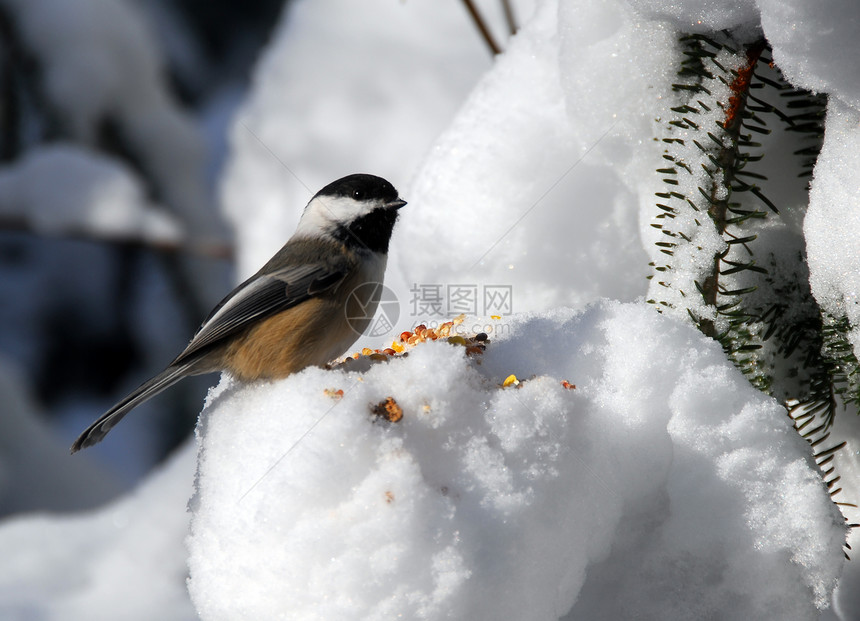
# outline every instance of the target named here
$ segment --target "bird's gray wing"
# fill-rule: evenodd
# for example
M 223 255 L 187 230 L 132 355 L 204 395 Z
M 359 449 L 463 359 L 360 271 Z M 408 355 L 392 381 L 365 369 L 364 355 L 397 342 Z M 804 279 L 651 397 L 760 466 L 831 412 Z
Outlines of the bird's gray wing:
M 194 361 L 187 362 L 169 366 L 159 374 L 144 383 L 124 398 L 90 425 L 87 429 L 83 431 L 71 447 L 72 454 L 83 448 L 91 446 L 101 441 L 110 430 L 129 412 L 140 404 L 174 384 L 188 375 L 194 373 Z
M 248 327 L 252 322 L 288 309 L 337 285 L 346 277 L 348 271 L 345 265 L 314 263 L 287 266 L 269 274 L 253 276 L 241 284 L 220 302 L 201 326 L 184 351 L 173 361 L 173 365 L 188 360 L 190 356 L 215 343 Z
M 140 386 L 99 418 L 82 433 L 72 446 L 71 453 L 99 442 L 127 413 L 140 404 L 188 375 L 213 370 L 205 366 L 201 368 L 199 358 L 193 355 L 207 346 L 215 343 L 243 329 L 256 319 L 268 316 L 296 305 L 340 283 L 348 273 L 346 267 L 318 264 L 304 264 L 296 266 L 288 266 L 264 276 L 254 276 L 240 285 L 217 306 L 200 328 L 185 350 L 163 371 Z

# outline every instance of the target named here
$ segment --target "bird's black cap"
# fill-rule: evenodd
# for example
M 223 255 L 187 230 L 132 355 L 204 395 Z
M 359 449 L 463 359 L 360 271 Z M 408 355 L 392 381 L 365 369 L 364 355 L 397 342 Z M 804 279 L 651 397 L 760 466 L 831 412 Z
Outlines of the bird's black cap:
M 359 201 L 368 200 L 378 200 L 387 204 L 398 200 L 398 192 L 391 183 L 380 177 L 369 174 L 360 173 L 346 176 L 327 185 L 318 192 L 316 196 L 349 197 Z

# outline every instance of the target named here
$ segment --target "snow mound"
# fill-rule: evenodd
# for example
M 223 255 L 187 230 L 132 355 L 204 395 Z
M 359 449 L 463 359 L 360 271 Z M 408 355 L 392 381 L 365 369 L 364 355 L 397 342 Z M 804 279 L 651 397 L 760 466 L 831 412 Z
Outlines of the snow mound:
M 642 305 L 606 302 L 579 313 L 563 310 L 494 323 L 489 347 L 478 363 L 467 358 L 462 347 L 440 342 L 421 344 L 406 357 L 374 366 L 366 373 L 312 369 L 279 382 L 240 386 L 225 381 L 210 397 L 199 432 L 198 478 L 190 541 L 191 597 L 203 620 L 273 618 L 287 613 L 290 619 L 556 619 L 571 612 L 569 618 L 816 618 L 827 603 L 842 566 L 843 522 L 810 460 L 808 445 L 792 430 L 783 408 L 748 385 L 715 345 L 691 329 Z M 375 421 L 369 406 L 393 396 L 405 414 L 399 423 Z M 512 373 L 525 382 L 502 389 L 503 380 Z M 671 585 L 673 597 L 653 598 Z
M 825 92 L 835 96 L 856 108 L 860 108 L 860 66 L 856 61 L 858 50 L 857 33 L 860 28 L 860 6 L 852 0 L 829 0 L 819 3 L 809 3 L 802 0 L 757 0 L 763 32 L 774 49 L 774 60 L 792 84 L 817 92 Z
M 727 29 L 749 27 L 757 21 L 758 14 L 755 0 L 686 0 L 680 3 L 663 0 L 626 0 L 630 5 L 643 15 L 654 20 L 668 20 L 676 24 L 678 28 L 688 32 L 712 32 Z
M 185 550 L 182 544 L 188 528 L 186 501 L 190 494 L 194 454 L 189 443 L 156 471 L 136 490 L 96 511 L 62 516 L 35 514 L 5 521 L 0 531 L 3 561 L 0 565 L 0 618 L 5 620 L 92 621 L 119 619 L 126 621 L 190 621 L 195 618 L 185 587 Z
M 410 201 L 391 243 L 399 262 L 391 262 L 414 283 L 476 283 L 480 285 L 511 285 L 514 294 L 513 309 L 528 312 L 558 305 L 582 305 L 601 297 L 629 300 L 645 293 L 648 260 L 640 243 L 636 195 L 624 185 L 635 152 L 642 149 L 628 143 L 626 136 L 647 123 L 642 100 L 658 104 L 654 84 L 662 51 L 658 48 L 646 71 L 622 61 L 625 47 L 631 39 L 652 45 L 665 46 L 666 33 L 653 24 L 637 27 L 613 2 L 571 10 L 553 1 L 539 3 L 536 14 L 511 41 L 506 51 L 478 83 L 451 124 L 437 139 L 404 197 Z M 605 21 L 613 26 L 593 27 L 593 21 Z M 607 62 L 618 72 L 607 71 Z
M 121 488 L 113 473 L 105 471 L 88 459 L 69 462 L 67 443 L 57 438 L 47 418 L 38 406 L 23 375 L 17 367 L 4 357 L 0 357 L 0 400 L 3 404 L 3 415 L 0 419 L 0 516 L 37 510 L 66 511 L 90 507 L 103 503 L 117 495 Z M 0 524 L 0 540 L 4 528 Z
M 825 141 L 815 169 L 815 175 L 810 194 L 810 206 L 804 225 L 810 271 L 810 283 L 816 299 L 823 309 L 835 317 L 847 316 L 852 327 L 852 343 L 855 355 L 860 354 L 860 226 L 860 215 L 857 208 L 860 203 L 860 187 L 857 182 L 856 172 L 860 163 L 860 112 L 836 100 L 829 103 Z

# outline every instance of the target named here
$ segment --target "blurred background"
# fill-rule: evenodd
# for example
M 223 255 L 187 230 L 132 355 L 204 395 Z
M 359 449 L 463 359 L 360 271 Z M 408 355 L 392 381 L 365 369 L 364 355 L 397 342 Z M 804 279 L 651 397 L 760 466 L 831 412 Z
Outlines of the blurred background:
M 112 432 L 110 440 L 69 459 L 67 446 L 92 420 L 179 353 L 212 306 L 275 250 L 267 239 L 286 240 L 310 194 L 336 176 L 362 170 L 390 177 L 401 190 L 423 155 L 517 25 L 509 2 L 454 2 L 441 11 L 429 2 L 374 2 L 363 8 L 336 2 L 157 0 L 2 0 L 0 10 L 0 516 L 35 510 L 70 510 L 95 506 L 128 488 L 191 435 L 212 375 L 183 382 L 141 407 Z M 281 108 L 272 115 L 248 112 L 275 95 L 248 102 L 256 74 L 283 71 Z M 253 178 L 261 164 L 286 187 L 287 202 Z M 252 124 L 255 118 L 289 126 L 288 141 L 273 140 L 270 129 Z M 367 66 L 376 55 L 392 60 L 384 66 Z M 257 157 L 235 158 L 237 144 Z M 254 226 L 264 229 L 269 238 L 255 239 Z M 532 3 L 518 2 L 521 18 Z M 428 40 L 440 49 L 428 58 Z
M 216 2 L 147 0 L 133 3 L 0 3 L 0 298 L 0 353 L 5 390 L 20 393 L 22 405 L 36 411 L 44 432 L 66 445 L 91 419 L 173 357 L 234 278 L 231 236 L 216 204 L 217 182 L 225 161 L 225 129 L 247 86 L 252 66 L 284 7 L 282 1 Z M 93 452 L 110 461 L 116 486 L 137 478 L 190 434 L 208 381 L 187 382 L 118 434 L 118 442 Z M 34 493 L 31 499 L 7 496 L 0 487 L 0 509 L 5 512 L 57 507 L 66 502 L 55 495 Z M 10 412 L 10 394 L 2 395 L 1 435 L 26 450 L 29 436 Z M 103 480 L 92 492 L 109 491 L 114 487 Z M 81 504 L 99 500 L 82 497 Z

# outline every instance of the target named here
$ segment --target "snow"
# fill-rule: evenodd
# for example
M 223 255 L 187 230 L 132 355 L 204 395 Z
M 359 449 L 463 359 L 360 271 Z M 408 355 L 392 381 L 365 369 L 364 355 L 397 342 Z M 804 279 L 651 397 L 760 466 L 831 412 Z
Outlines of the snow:
M 856 180 L 856 171 L 860 163 L 860 112 L 834 98 L 829 105 L 827 126 L 824 145 L 820 155 L 810 196 L 810 207 L 805 225 L 810 271 L 810 281 L 816 298 L 823 307 L 835 316 L 846 315 L 854 327 L 852 343 L 856 355 L 860 352 L 860 332 L 856 326 L 860 326 L 860 239 L 860 217 L 855 209 L 845 209 L 860 203 L 860 188 Z M 839 226 L 830 225 L 835 220 L 840 222 Z
M 40 79 L 50 106 L 65 130 L 82 142 L 92 144 L 102 139 L 108 123 L 112 123 L 118 139 L 124 142 L 155 180 L 166 204 L 170 205 L 196 239 L 212 241 L 221 235 L 221 227 L 199 182 L 204 176 L 204 142 L 188 116 L 182 112 L 170 93 L 153 38 L 134 3 L 122 0 L 3 0 L 3 5 L 13 13 L 16 24 L 36 54 L 42 68 Z
M 641 300 L 656 290 L 645 278 L 654 255 L 655 131 L 677 100 L 670 91 L 679 58 L 677 33 L 731 28 L 747 39 L 763 31 L 789 81 L 830 95 L 824 147 L 815 170 L 808 213 L 796 201 L 804 181 L 777 183 L 788 207 L 761 235 L 773 251 L 794 251 L 804 234 L 812 289 L 820 305 L 859 324 L 856 203 L 860 120 L 856 61 L 858 9 L 846 0 L 828 2 L 620 0 L 516 5 L 524 28 L 491 60 L 457 3 L 320 0 L 291 4 L 258 66 L 252 87 L 234 120 L 222 188 L 223 210 L 236 231 L 239 276 L 250 274 L 288 238 L 309 196 L 337 176 L 360 171 L 386 176 L 408 201 L 393 239 L 387 280 L 405 310 L 393 332 L 449 318 L 443 313 L 428 316 L 416 290 L 507 287 L 514 301 L 501 320 L 470 316 L 467 332 L 490 331 L 491 342 L 479 362 L 447 342 L 426 343 L 390 363 L 309 370 L 280 382 L 240 385 L 225 377 L 207 400 L 198 429 L 196 486 L 192 487 L 193 449 L 187 447 L 135 492 L 87 515 L 18 517 L 0 524 L 0 614 L 3 618 L 316 619 L 500 619 L 858 618 L 857 564 L 843 562 L 844 520 L 832 503 L 810 454 L 778 402 L 753 389 L 714 343 L 690 327 L 685 312 L 659 314 Z M 25 18 L 25 30 L 46 57 L 67 62 L 47 78 L 51 95 L 72 103 L 72 125 L 87 135 L 107 109 L 125 119 L 137 144 L 166 170 L 203 174 L 198 141 L 166 96 L 150 40 L 138 34 L 131 3 L 76 0 L 77 8 L 110 7 L 107 12 L 51 13 L 62 2 L 4 2 Z M 0 175 L 1 207 L 49 226 L 148 231 L 152 211 L 133 174 L 82 149 L 43 147 Z M 845 501 L 858 498 L 857 424 L 843 414 L 833 435 L 849 442 L 836 456 Z M 68 175 L 71 212 L 52 213 L 34 178 Z M 112 32 L 108 15 L 118 23 L 117 52 L 88 67 L 83 39 Z M 369 407 L 392 395 L 405 413 L 398 424 L 373 420 Z M 688 289 L 702 269 L 691 256 L 671 282 Z M 24 457 L 0 465 L 0 491 L 9 487 Z M 719 236 L 701 226 L 699 245 L 717 248 Z M 233 92 L 209 112 L 216 118 L 235 105 Z M 76 88 L 81 75 L 98 77 L 89 94 Z M 199 204 L 179 183 L 171 192 Z M 521 387 L 499 386 L 512 373 Z
M 619 141 L 643 116 L 634 99 L 621 104 L 621 80 L 616 91 L 599 95 L 604 101 L 586 101 L 580 83 L 603 79 L 598 69 L 586 70 L 590 48 L 580 35 L 579 11 L 557 10 L 554 2 L 546 2 L 511 43 L 509 50 L 481 80 L 452 122 L 430 150 L 405 198 L 410 201 L 393 242 L 393 267 L 412 283 L 469 283 L 512 286 L 516 311 L 546 308 L 561 304 L 580 304 L 602 296 L 628 300 L 645 293 L 647 260 L 640 243 L 634 196 L 619 181 L 633 148 Z M 649 72 L 625 86 L 645 90 Z M 564 244 L 551 243 L 563 231 Z M 446 223 L 443 234 L 434 222 Z M 643 38 L 660 35 L 650 30 Z M 607 13 L 595 5 L 594 13 Z M 409 294 L 395 289 L 406 300 Z
M 238 274 L 244 278 L 257 270 L 290 236 L 309 197 L 332 180 L 355 172 L 369 172 L 387 178 L 402 192 L 408 178 L 438 133 L 445 127 L 475 80 L 490 66 L 490 58 L 460 5 L 445 6 L 426 0 L 406 4 L 382 0 L 353 3 L 342 0 L 295 3 L 279 25 L 273 41 L 258 64 L 253 91 L 234 122 L 231 134 L 232 153 L 226 169 L 222 190 L 226 213 L 238 236 Z
M 224 379 L 201 414 L 198 478 L 189 543 L 192 599 L 203 620 L 271 618 L 311 619 L 454 618 L 489 619 L 626 618 L 769 618 L 814 619 L 827 603 L 842 566 L 843 521 L 781 406 L 752 388 L 722 355 L 720 348 L 689 327 L 658 315 L 646 304 L 602 303 L 579 313 L 567 310 L 518 317 L 496 326 L 502 337 L 492 340 L 480 363 L 467 360 L 463 347 L 437 341 L 417 346 L 407 358 L 376 365 L 366 372 L 310 370 L 281 382 L 241 386 Z M 376 423 L 367 406 L 393 396 L 405 413 L 400 423 Z M 590 592 L 592 571 L 612 566 L 598 593 Z M 680 595 L 669 600 L 652 595 L 670 581 Z M 519 387 L 500 387 L 510 373 L 526 379 Z M 622 550 L 613 549 L 620 536 L 627 541 Z M 342 400 L 328 395 L 343 389 Z
M 758 9 L 756 0 L 686 0 L 682 2 L 667 2 L 663 0 L 627 0 L 630 5 L 640 13 L 654 20 L 668 20 L 676 23 L 678 27 L 686 32 L 711 32 L 740 28 L 756 22 Z
M 139 179 L 120 163 L 89 150 L 69 144 L 56 144 L 33 149 L 16 164 L 0 171 L 0 217 L 20 220 L 33 230 L 45 235 L 70 234 L 85 234 L 92 237 L 141 239 L 157 243 L 176 243 L 181 236 L 181 229 L 175 219 L 147 201 Z M 42 179 L 51 179 L 51 184 L 41 183 Z
M 853 327 L 849 339 L 856 357 L 860 352 L 860 318 L 858 270 L 860 227 L 856 207 L 860 199 L 856 175 L 860 150 L 860 95 L 858 77 L 856 32 L 860 22 L 860 7 L 851 1 L 837 0 L 812 5 L 799 1 L 781 2 L 769 0 L 759 0 L 762 28 L 774 47 L 774 59 L 793 83 L 817 91 L 827 93 L 829 98 L 823 147 L 816 164 L 809 199 L 809 208 L 803 225 L 812 291 L 821 309 L 834 317 L 846 316 Z M 848 494 L 857 496 L 856 474 L 860 471 L 860 436 L 855 421 L 839 420 L 833 435 L 847 442 L 846 448 L 834 457 L 835 467 L 843 476 Z M 834 609 L 844 620 L 860 616 L 860 603 L 853 587 L 860 578 L 856 564 L 848 565 L 842 584 L 834 598 Z M 854 530 L 848 542 L 855 548 L 860 544 L 860 537 Z
M 860 69 L 855 61 L 856 35 L 860 26 L 860 7 L 850 0 L 829 0 L 812 4 L 798 0 L 758 0 L 762 29 L 774 48 L 774 59 L 792 83 L 817 92 L 827 92 L 855 108 L 860 107 Z
M 37 511 L 68 511 L 102 504 L 119 494 L 121 488 L 114 476 L 100 468 L 88 459 L 69 464 L 67 445 L 56 437 L 30 392 L 21 373 L 4 358 L 0 358 L 0 400 L 3 404 L 3 415 L 0 419 L 0 515 Z
M 141 487 L 93 512 L 60 516 L 32 514 L 7 520 L 0 531 L 0 543 L 4 551 L 0 569 L 0 618 L 12 620 L 49 619 L 100 621 L 112 619 L 186 621 L 196 618 L 184 587 L 186 553 L 183 543 L 188 527 L 187 500 L 192 490 L 194 448 L 189 442 L 167 464 L 153 472 Z

